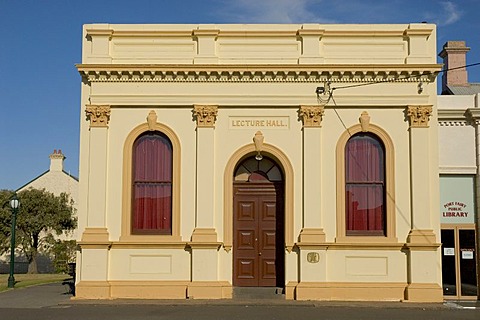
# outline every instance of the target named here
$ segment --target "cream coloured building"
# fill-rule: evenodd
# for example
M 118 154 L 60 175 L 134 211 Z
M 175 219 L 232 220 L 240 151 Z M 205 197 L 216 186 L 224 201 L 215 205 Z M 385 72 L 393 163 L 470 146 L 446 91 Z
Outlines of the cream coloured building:
M 445 299 L 476 299 L 480 298 L 478 273 L 479 267 L 479 259 L 478 255 L 479 237 L 480 176 L 479 172 L 480 162 L 480 136 L 479 132 L 480 116 L 480 83 L 469 83 L 467 69 L 462 67 L 466 65 L 466 55 L 469 49 L 464 41 L 447 41 L 439 55 L 443 60 L 445 70 L 452 70 L 442 73 L 442 95 L 438 97 L 437 103 L 439 127 L 439 134 L 440 214 L 442 249 L 442 280 Z
M 436 33 L 434 24 L 368 25 L 323 25 L 317 24 L 263 25 L 129 25 L 93 24 L 84 26 L 82 63 L 76 66 L 82 77 L 79 212 L 79 252 L 77 260 L 76 298 L 94 299 L 123 298 L 229 299 L 237 287 L 280 287 L 288 300 L 381 300 L 442 301 L 438 158 L 436 104 Z

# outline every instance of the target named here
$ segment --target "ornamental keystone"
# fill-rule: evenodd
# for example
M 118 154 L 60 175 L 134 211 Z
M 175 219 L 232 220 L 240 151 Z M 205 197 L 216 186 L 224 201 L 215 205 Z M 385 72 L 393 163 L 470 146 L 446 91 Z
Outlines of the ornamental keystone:
M 86 105 L 86 111 L 85 109 L 87 120 L 90 120 L 90 127 L 108 127 L 108 123 L 110 119 L 110 117 L 111 109 L 109 105 Z
M 410 127 L 421 127 L 428 128 L 429 126 L 429 120 L 432 113 L 432 106 L 408 106 L 407 111 L 407 115 L 409 118 L 410 123 Z
M 300 106 L 299 112 L 299 116 L 300 116 L 303 122 L 303 126 L 306 127 L 321 127 L 321 123 L 323 118 L 324 112 L 324 107 L 322 106 Z
M 218 113 L 218 107 L 213 105 L 195 105 L 193 111 L 194 116 L 196 119 L 197 123 L 197 127 L 214 127 L 215 125 L 216 118 Z

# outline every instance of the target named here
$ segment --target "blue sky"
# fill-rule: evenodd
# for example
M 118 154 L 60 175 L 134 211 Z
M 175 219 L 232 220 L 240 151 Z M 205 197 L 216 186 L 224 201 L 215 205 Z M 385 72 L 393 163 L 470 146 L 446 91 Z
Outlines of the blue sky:
M 88 23 L 302 23 L 405 23 L 426 21 L 437 24 L 438 53 L 447 40 L 465 40 L 471 49 L 467 56 L 467 64 L 480 62 L 480 0 L 362 0 L 358 1 L 348 0 L 184 0 L 178 1 L 128 0 L 0 0 L 0 102 L 1 110 L 0 137 L 0 189 L 17 189 L 50 168 L 48 155 L 55 149 L 61 149 L 66 156 L 65 171 L 78 176 L 79 123 L 85 119 L 80 116 L 80 77 L 73 64 L 81 63 L 82 25 Z M 480 66 L 469 68 L 469 82 L 480 82 Z

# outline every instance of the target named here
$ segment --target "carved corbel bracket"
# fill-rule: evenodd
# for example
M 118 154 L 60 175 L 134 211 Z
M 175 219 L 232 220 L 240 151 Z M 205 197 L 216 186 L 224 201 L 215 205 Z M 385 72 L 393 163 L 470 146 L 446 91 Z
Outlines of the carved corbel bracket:
M 429 123 L 430 117 L 432 114 L 433 110 L 432 106 L 408 106 L 407 109 L 407 115 L 409 119 L 410 123 L 410 127 L 422 127 L 427 128 L 429 127 Z
M 215 125 L 216 120 L 218 112 L 218 106 L 210 105 L 195 105 L 193 111 L 194 116 L 196 119 L 197 123 L 197 127 L 214 127 Z
M 324 106 L 300 106 L 299 112 L 299 116 L 301 117 L 303 123 L 303 127 L 321 127 L 321 123 L 323 119 L 324 111 Z
M 108 125 L 110 118 L 111 109 L 109 105 L 86 105 L 86 109 L 85 109 L 87 120 L 91 121 L 90 122 L 90 127 L 108 127 Z

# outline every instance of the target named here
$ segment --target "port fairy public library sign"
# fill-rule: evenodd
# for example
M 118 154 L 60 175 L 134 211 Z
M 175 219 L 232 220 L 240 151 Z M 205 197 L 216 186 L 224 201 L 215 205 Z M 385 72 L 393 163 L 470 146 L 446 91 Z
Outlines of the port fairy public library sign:
M 76 298 L 230 299 L 235 287 L 275 287 L 283 289 L 286 299 L 310 300 L 383 300 L 442 301 L 436 102 L 436 30 L 432 24 L 366 25 L 123 25 L 93 24 L 84 26 L 82 63 L 76 66 L 82 77 L 80 163 L 79 235 Z

